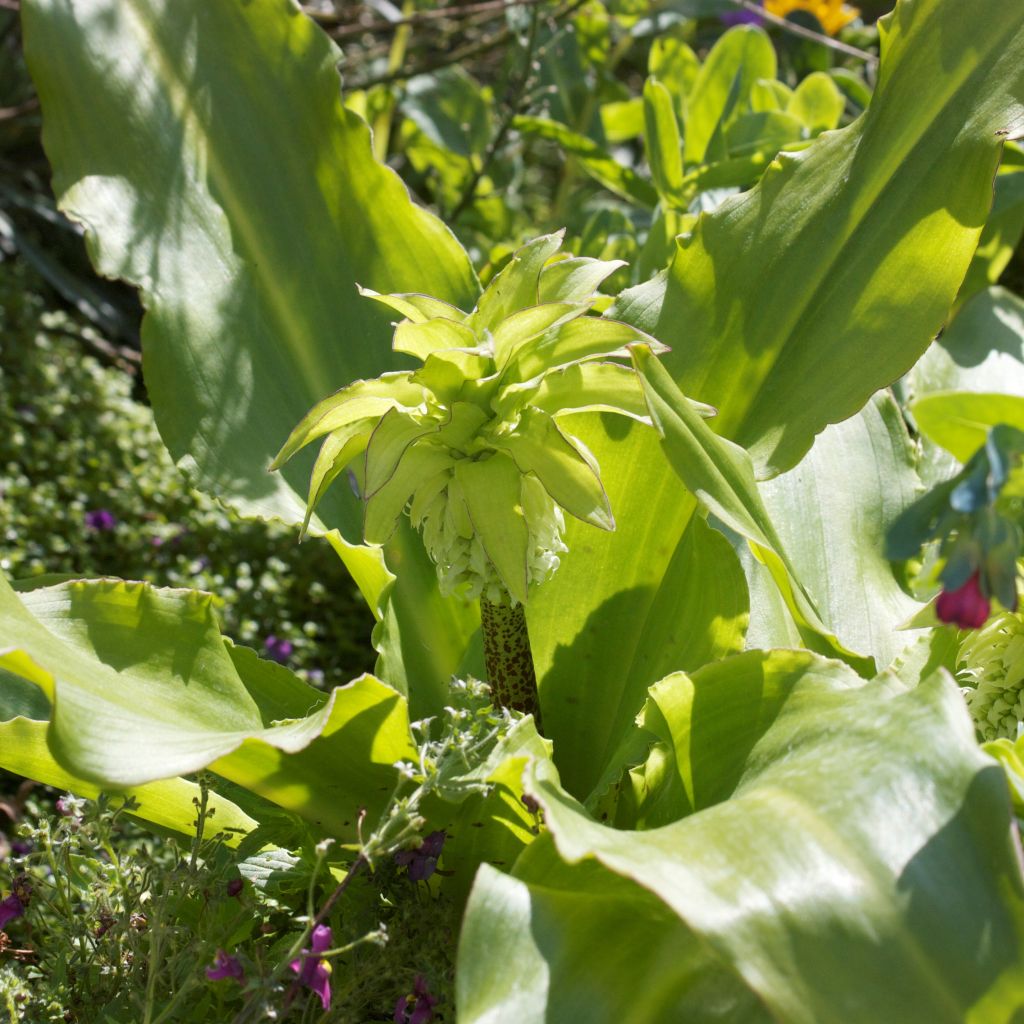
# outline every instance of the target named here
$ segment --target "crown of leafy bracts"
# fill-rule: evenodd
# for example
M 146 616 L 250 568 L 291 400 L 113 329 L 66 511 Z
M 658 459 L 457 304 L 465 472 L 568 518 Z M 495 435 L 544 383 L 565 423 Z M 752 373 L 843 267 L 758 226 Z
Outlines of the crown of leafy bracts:
M 526 243 L 493 279 L 470 314 L 428 295 L 360 292 L 405 316 L 395 329 L 393 349 L 422 360 L 420 368 L 357 381 L 317 404 L 294 430 L 270 468 L 277 468 L 309 442 L 324 437 L 311 477 L 304 531 L 318 502 L 339 473 L 360 459 L 365 542 L 384 544 L 407 509 L 436 565 L 445 593 L 467 584 L 467 595 L 525 603 L 529 585 L 546 579 L 558 565 L 564 525 L 560 510 L 607 531 L 615 526 L 596 460 L 581 441 L 565 433 L 555 421 L 558 415 L 588 410 L 612 411 L 649 423 L 643 392 L 632 368 L 613 360 L 629 357 L 628 346 L 641 341 L 657 352 L 667 351 L 657 340 L 622 322 L 590 315 L 599 286 L 622 262 L 568 257 L 554 259 L 563 238 L 558 232 Z

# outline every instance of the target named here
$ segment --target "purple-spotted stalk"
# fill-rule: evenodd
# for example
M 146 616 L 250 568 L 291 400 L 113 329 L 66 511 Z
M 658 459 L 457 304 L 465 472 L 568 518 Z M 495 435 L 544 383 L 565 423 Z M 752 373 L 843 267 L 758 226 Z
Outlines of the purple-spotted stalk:
M 482 596 L 480 600 L 481 622 L 486 674 L 496 703 L 500 706 L 533 715 L 539 732 L 541 728 L 539 696 L 524 607 L 520 604 L 495 603 Z
M 310 441 L 324 439 L 310 479 L 306 524 L 326 489 L 351 464 L 357 475 L 364 504 L 364 539 L 369 544 L 384 545 L 404 514 L 420 532 L 437 571 L 441 592 L 480 602 L 487 672 L 496 704 L 537 714 L 539 705 L 524 611 L 530 591 L 552 575 L 563 552 L 564 511 L 589 524 L 611 531 L 615 526 L 596 460 L 579 440 L 563 432 L 555 419 L 562 414 L 592 410 L 619 413 L 649 424 L 647 402 L 629 359 L 629 346 L 640 342 L 661 353 L 665 346 L 630 325 L 590 315 L 601 283 L 622 264 L 558 254 L 563 235 L 556 233 L 527 242 L 491 281 L 470 313 L 425 295 L 363 293 L 403 315 L 394 332 L 393 349 L 420 359 L 423 367 L 356 382 L 318 403 L 294 430 L 271 467 L 277 468 Z

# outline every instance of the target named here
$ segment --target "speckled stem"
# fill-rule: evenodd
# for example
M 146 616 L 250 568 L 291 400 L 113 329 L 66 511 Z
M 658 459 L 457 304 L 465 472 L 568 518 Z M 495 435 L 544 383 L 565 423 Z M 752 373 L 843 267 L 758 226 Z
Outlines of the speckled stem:
M 482 631 L 486 672 L 495 701 L 499 705 L 533 715 L 538 728 L 540 728 L 540 715 L 537 686 L 524 608 L 520 603 L 515 606 L 494 603 L 482 597 L 480 601 Z

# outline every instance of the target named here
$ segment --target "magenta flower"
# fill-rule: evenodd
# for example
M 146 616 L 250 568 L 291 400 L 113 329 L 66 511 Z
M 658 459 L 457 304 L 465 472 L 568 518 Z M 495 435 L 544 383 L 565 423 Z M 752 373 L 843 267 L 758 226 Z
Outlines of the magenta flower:
M 312 933 L 311 949 L 303 950 L 301 958 L 294 961 L 290 964 L 291 969 L 298 974 L 298 983 L 311 989 L 320 998 L 324 1011 L 330 1008 L 331 994 L 330 981 L 331 967 L 328 961 L 321 957 L 331 946 L 333 941 L 331 927 L 317 924 Z
M 106 532 L 114 529 L 117 524 L 117 520 L 113 513 L 104 508 L 87 511 L 84 518 L 86 528 L 99 532 Z
M 12 894 L 0 902 L 0 929 L 5 928 L 8 922 L 23 915 L 24 911 L 24 905 L 17 895 Z
M 415 979 L 413 992 L 400 998 L 396 1004 L 394 1015 L 395 1024 L 426 1024 L 433 1020 L 433 1008 L 438 1002 L 437 998 L 430 994 L 424 977 L 419 973 Z
M 940 595 L 935 605 L 937 615 L 941 622 L 955 624 L 962 629 L 972 629 L 982 627 L 989 617 L 991 608 L 988 598 L 983 594 L 980 583 L 980 573 L 976 571 L 960 588 L 952 591 L 944 590 Z
M 206 969 L 206 975 L 209 980 L 214 981 L 229 979 L 235 980 L 241 984 L 244 980 L 244 972 L 241 964 L 237 958 L 229 955 L 222 949 L 217 949 L 214 965 Z
M 266 655 L 269 659 L 281 664 L 286 664 L 293 652 L 294 648 L 292 643 L 286 639 L 278 637 L 272 634 L 265 639 L 264 648 Z
M 414 849 L 400 851 L 395 854 L 395 862 L 401 866 L 407 866 L 410 879 L 414 881 L 428 880 L 436 870 L 438 862 L 446 836 L 445 830 L 433 832 L 425 838 L 420 846 Z
M 239 878 L 228 881 L 226 888 L 226 892 L 229 897 L 236 898 L 240 896 L 244 887 L 244 880 Z

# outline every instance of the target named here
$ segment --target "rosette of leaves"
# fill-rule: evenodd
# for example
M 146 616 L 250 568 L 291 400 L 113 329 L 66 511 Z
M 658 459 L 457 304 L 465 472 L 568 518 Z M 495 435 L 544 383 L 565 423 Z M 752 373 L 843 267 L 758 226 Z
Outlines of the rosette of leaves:
M 667 348 L 636 328 L 590 314 L 600 285 L 622 263 L 570 257 L 557 258 L 562 232 L 525 243 L 489 284 L 471 313 L 422 294 L 361 293 L 401 313 L 392 348 L 423 361 L 420 368 L 357 381 L 317 404 L 296 427 L 271 466 L 276 469 L 307 444 L 323 438 L 310 480 L 306 525 L 329 485 L 351 466 L 364 504 L 364 540 L 382 546 L 407 511 L 437 568 L 441 591 L 480 599 L 488 675 L 500 704 L 536 713 L 536 690 L 523 610 L 530 588 L 552 575 L 563 552 L 563 511 L 601 529 L 614 530 L 614 521 L 597 462 L 585 446 L 556 423 L 561 414 L 592 410 L 614 412 L 649 423 L 643 392 L 631 366 L 615 361 L 629 356 L 628 346 L 641 341 L 660 353 Z

